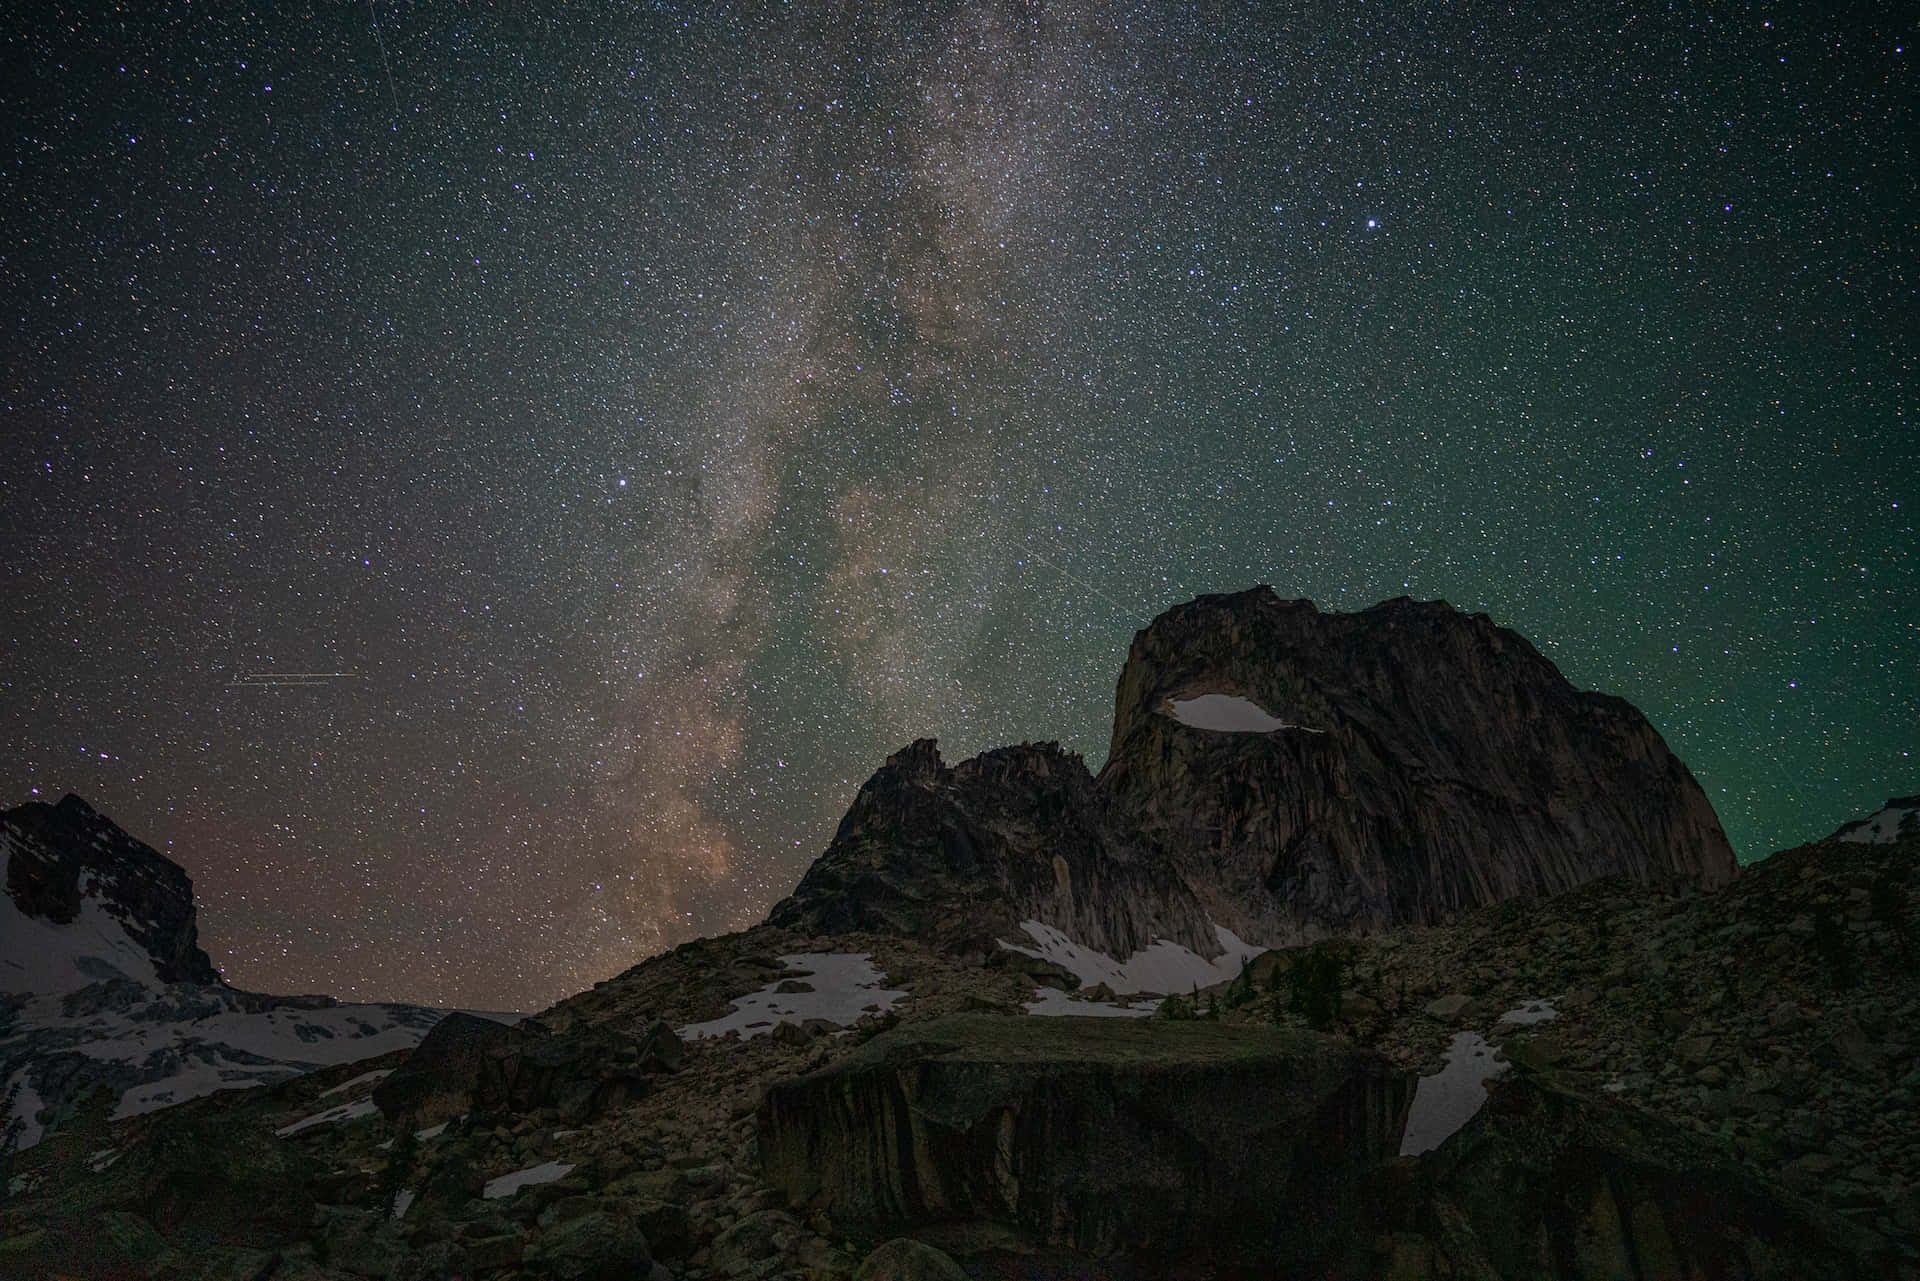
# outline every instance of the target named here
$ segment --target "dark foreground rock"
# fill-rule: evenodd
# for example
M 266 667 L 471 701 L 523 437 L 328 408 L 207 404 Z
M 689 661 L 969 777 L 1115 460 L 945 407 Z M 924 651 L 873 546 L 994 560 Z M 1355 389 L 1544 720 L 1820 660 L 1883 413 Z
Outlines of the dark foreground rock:
M 1041 1268 L 1097 1261 L 1102 1269 L 1145 1275 L 1255 1275 L 1333 1263 L 1352 1253 L 1382 1166 L 1397 1146 L 1412 1093 L 1412 1079 L 1373 1055 L 1313 1033 L 1157 1021 L 958 1016 L 896 1029 L 830 1068 L 768 1090 L 756 1126 L 766 1179 L 800 1211 L 825 1214 L 841 1232 L 880 1239 L 904 1228 L 986 1265 Z
M 1864 1226 L 1800 1199 L 1731 1162 L 1723 1150 L 1657 1118 L 1606 1099 L 1584 1097 L 1523 1070 L 1497 1083 L 1482 1115 L 1436 1152 L 1400 1172 L 1399 1231 L 1382 1234 L 1374 1273 L 1409 1281 L 1458 1276 L 1495 1277 L 1508 1281 L 1610 1281 L 1614 1278 L 1724 1278 L 1730 1281 L 1787 1281 L 1791 1278 L 1894 1276 L 1901 1254 L 1892 1243 Z
M 510 1026 L 457 1012 L 438 1023 L 401 1067 L 373 1090 L 372 1099 L 386 1117 L 408 1126 L 427 1126 L 475 1111 L 521 1113 L 550 1108 L 571 1124 L 582 1124 L 649 1093 L 654 1074 L 679 1070 L 685 1049 L 671 1028 L 655 1020 L 637 1037 L 603 1028 L 568 1028 L 557 1033 L 535 1019 Z

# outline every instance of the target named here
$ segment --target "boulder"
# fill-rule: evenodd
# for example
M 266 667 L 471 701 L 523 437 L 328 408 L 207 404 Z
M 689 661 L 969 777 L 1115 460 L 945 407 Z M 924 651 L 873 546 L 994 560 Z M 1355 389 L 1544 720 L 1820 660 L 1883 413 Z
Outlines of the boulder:
M 653 1261 L 645 1238 L 638 1226 L 623 1216 L 604 1211 L 596 1211 L 569 1220 L 543 1233 L 537 1243 L 526 1251 L 526 1261 L 540 1276 L 559 1281 L 628 1281 L 649 1275 Z
M 866 1256 L 855 1272 L 854 1281 L 967 1281 L 966 1274 L 948 1255 L 933 1247 L 911 1238 L 896 1238 L 883 1244 Z
M 1615 1277 L 1764 1279 L 1815 1276 L 1891 1276 L 1897 1273 L 1898 1250 L 1869 1229 L 1807 1203 L 1756 1176 L 1705 1140 L 1641 1110 L 1570 1089 L 1522 1068 L 1492 1084 L 1487 1105 L 1465 1128 L 1429 1156 L 1402 1183 L 1382 1225 L 1398 1230 L 1397 1243 L 1416 1242 L 1446 1264 L 1435 1275 L 1481 1275 L 1509 1281 L 1610 1281 Z
M 305 1227 L 314 1205 L 315 1162 L 298 1147 L 211 1108 L 162 1119 L 125 1160 L 138 1171 L 139 1211 L 163 1232 L 201 1216 L 212 1206 L 223 1223 L 262 1233 L 290 1233 Z
M 440 1021 L 404 1063 L 374 1089 L 372 1097 L 385 1116 L 401 1124 L 420 1127 L 476 1111 L 527 1112 L 542 1108 L 553 1108 L 567 1124 L 580 1125 L 648 1093 L 654 1073 L 677 1070 L 684 1059 L 684 1047 L 666 1024 L 655 1021 L 638 1040 L 605 1027 L 577 1027 L 554 1033 L 532 1020 L 512 1027 L 457 1012 Z
M 1456 1023 L 1470 1021 L 1475 1011 L 1475 1001 L 1470 995 L 1456 993 L 1437 998 L 1427 1003 L 1423 1008 L 1427 1016 L 1443 1022 Z
M 1040 1252 L 1067 1265 L 1103 1260 L 1155 1270 L 1327 1263 L 1346 1250 L 1382 1164 L 1396 1152 L 1413 1091 L 1413 1079 L 1352 1045 L 1314 1034 L 1196 1022 L 961 1015 L 900 1027 L 820 1072 L 770 1088 L 756 1118 L 765 1179 L 802 1212 L 825 1214 L 841 1232 L 870 1239 L 906 1230 L 991 1263 L 998 1253 Z
M 489 1051 L 514 1046 L 524 1034 L 509 1025 L 457 1011 L 447 1016 L 432 1028 L 408 1058 L 373 1090 L 371 1097 L 385 1117 L 412 1128 L 425 1128 L 471 1112 Z

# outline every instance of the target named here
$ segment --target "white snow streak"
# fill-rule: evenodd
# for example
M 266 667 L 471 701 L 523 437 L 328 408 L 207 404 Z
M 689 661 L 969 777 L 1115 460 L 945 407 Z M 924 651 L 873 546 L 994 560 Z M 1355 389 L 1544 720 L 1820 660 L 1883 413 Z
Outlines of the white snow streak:
M 7 1088 L 11 1091 L 17 1089 L 11 1114 L 3 1124 L 10 1128 L 15 1121 L 19 1123 L 16 1140 L 17 1149 L 23 1150 L 36 1145 L 43 1135 L 43 1128 L 37 1117 L 44 1103 L 30 1084 L 24 1069 L 14 1075 Z M 0 898 L 7 898 L 6 894 L 0 894 Z
M 309 1116 L 275 1131 L 276 1136 L 286 1137 L 309 1128 L 325 1124 L 338 1124 L 372 1115 L 379 1111 L 371 1099 L 364 1099 L 334 1107 L 323 1112 Z
M 1316 733 L 1325 732 L 1285 722 L 1274 717 L 1258 704 L 1242 696 L 1212 693 L 1188 699 L 1169 699 L 1172 717 L 1185 726 L 1216 732 L 1239 733 L 1269 733 L 1283 729 L 1293 729 Z
M 362 1074 L 321 1092 L 320 1098 L 344 1092 L 366 1083 L 379 1081 L 390 1075 L 394 1069 L 382 1069 Z
M 1499 1022 L 1503 1024 L 1522 1025 L 1531 1025 L 1555 1019 L 1559 1016 L 1553 1002 L 1556 998 L 1529 1000 L 1521 1006 L 1502 1015 Z
M 514 1172 L 488 1181 L 484 1186 L 482 1195 L 484 1199 L 498 1199 L 511 1196 L 524 1187 L 553 1182 L 563 1177 L 575 1167 L 571 1164 L 549 1162 L 538 1166 Z
M 1487 1099 L 1485 1083 L 1507 1071 L 1508 1063 L 1495 1058 L 1493 1049 L 1478 1033 L 1463 1031 L 1454 1035 L 1441 1071 L 1419 1079 L 1399 1152 L 1401 1156 L 1418 1155 L 1437 1148 L 1477 1114 Z M 1503 1014 L 1497 1022 L 1507 1025 L 1532 1025 L 1559 1017 L 1550 999 L 1535 999 Z
M 1034 999 L 1024 1005 L 1027 1014 L 1047 1016 L 1125 1017 L 1136 1018 L 1152 1016 L 1157 1010 L 1160 1002 L 1150 999 L 1130 1006 L 1123 1006 L 1113 1003 L 1077 999 L 1055 988 L 1041 987 L 1036 990 Z
M 818 1018 L 841 1026 L 850 1026 L 869 1014 L 889 1010 L 908 993 L 881 989 L 884 979 L 866 954 L 807 954 L 784 955 L 778 959 L 793 972 L 753 993 L 734 999 L 735 1012 L 717 1019 L 680 1028 L 679 1035 L 685 1039 L 715 1038 L 735 1031 L 745 1040 L 770 1031 L 780 1023 L 799 1023 Z M 813 992 L 775 992 L 780 983 L 794 979 L 813 986 Z
M 1051 961 L 1073 973 L 1084 987 L 1104 983 L 1115 993 L 1183 994 L 1235 978 L 1245 961 L 1269 949 L 1243 942 L 1223 926 L 1213 926 L 1224 953 L 1210 961 L 1182 946 L 1162 938 L 1123 962 L 1075 942 L 1057 928 L 1037 921 L 1024 921 L 1021 927 L 1035 943 L 1031 948 L 999 940 L 1000 946 L 1022 954 Z

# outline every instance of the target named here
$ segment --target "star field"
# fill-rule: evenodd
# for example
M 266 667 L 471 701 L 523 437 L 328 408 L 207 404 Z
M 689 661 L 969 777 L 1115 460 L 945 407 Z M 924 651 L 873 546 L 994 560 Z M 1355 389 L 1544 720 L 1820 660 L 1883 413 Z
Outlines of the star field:
M 1448 600 L 1523 632 L 1575 682 L 1638 704 L 1700 779 L 1744 859 L 1816 836 L 1915 786 L 1920 703 L 1920 433 L 1915 424 L 1916 127 L 1911 25 L 1847 26 L 1816 7 L 1585 8 L 1575 16 L 1365 5 L 1199 16 L 1179 6 L 1030 5 L 411 7 L 380 0 L 321 8 L 27 5 L 0 39 L 0 798 L 80 794 L 188 868 L 201 901 L 202 940 L 236 985 L 489 1008 L 537 1008 L 686 938 L 756 922 L 822 849 L 856 788 L 894 748 L 936 734 L 949 761 L 999 743 L 1058 738 L 1099 766 L 1130 635 L 1173 602 L 1259 583 L 1342 610 L 1403 594 Z

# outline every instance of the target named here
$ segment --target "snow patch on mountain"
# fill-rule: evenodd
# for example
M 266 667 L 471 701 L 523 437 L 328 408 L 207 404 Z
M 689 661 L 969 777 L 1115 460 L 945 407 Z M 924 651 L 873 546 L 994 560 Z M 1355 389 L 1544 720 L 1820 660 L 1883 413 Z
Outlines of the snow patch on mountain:
M 343 1123 L 378 1114 L 377 1105 L 369 1098 L 335 1106 L 319 1113 L 308 1116 L 275 1131 L 277 1137 L 286 1137 L 316 1126 Z
M 1055 963 L 1076 976 L 1084 987 L 1104 983 L 1113 993 L 1183 994 L 1236 978 L 1245 962 L 1269 949 L 1244 942 L 1223 926 L 1212 925 L 1224 953 L 1211 961 L 1170 940 L 1161 939 L 1123 961 L 1077 943 L 1054 926 L 1030 920 L 1020 926 L 1033 941 L 1033 948 L 998 940 L 1001 948 Z
M 1842 827 L 1835 835 L 1838 840 L 1851 843 L 1889 844 L 1909 836 L 1920 836 L 1920 796 L 1890 800 L 1886 807 L 1863 820 L 1857 820 Z
M 82 877 L 79 916 L 65 925 L 24 913 L 10 893 L 0 892 L 0 993 L 64 996 L 98 982 L 124 978 L 156 992 L 164 987 L 150 954 L 128 935 L 126 927 L 95 894 L 92 877 Z M 11 857 L 14 838 L 5 833 L 6 854 Z
M 1283 729 L 1308 729 L 1275 718 L 1258 704 L 1243 696 L 1211 693 L 1188 699 L 1169 699 L 1170 715 L 1182 725 L 1216 732 L 1239 733 L 1269 733 Z
M 42 1125 L 53 1123 L 68 1092 L 34 1092 L 34 1084 L 86 1082 L 102 1084 L 117 1095 L 114 1119 L 145 1113 L 215 1092 L 274 1083 L 313 1070 L 370 1058 L 415 1046 L 447 1012 L 408 1005 L 331 1005 L 314 998 L 271 998 L 223 988 L 163 984 L 155 991 L 123 978 L 62 994 L 30 998 L 14 1006 L 13 1017 L 0 1031 L 0 1070 L 28 1083 L 16 1101 L 15 1112 L 29 1121 L 22 1148 L 38 1142 Z M 516 1015 L 484 1015 L 510 1023 Z
M 1029 1015 L 1052 1016 L 1117 1017 L 1138 1018 L 1151 1016 L 1157 1011 L 1160 1001 L 1150 1000 L 1131 1005 L 1082 999 L 1055 988 L 1043 987 L 1036 989 L 1034 998 L 1023 1005 Z
M 0 1125 L 5 1132 L 13 1135 L 16 1148 L 22 1150 L 35 1146 L 42 1139 L 44 1131 L 39 1117 L 43 1104 L 23 1069 L 13 1075 L 6 1088 L 6 1094 L 12 1098 L 12 1106 L 8 1115 Z
M 734 1011 L 727 1016 L 677 1029 L 682 1038 L 691 1040 L 737 1033 L 745 1040 L 771 1031 L 780 1023 L 801 1024 L 812 1018 L 848 1027 L 867 1015 L 888 1011 L 908 993 L 883 989 L 884 977 L 874 966 L 868 954 L 804 953 L 779 957 L 788 972 L 784 977 L 733 1001 Z M 807 989 L 780 991 L 781 986 Z
M 522 1188 L 556 1181 L 572 1171 L 575 1167 L 569 1163 L 548 1162 L 541 1165 L 510 1173 L 485 1182 L 482 1193 L 483 1199 L 498 1199 L 512 1196 Z
M 1496 1057 L 1493 1047 L 1477 1033 L 1464 1030 L 1454 1035 L 1440 1072 L 1419 1078 L 1398 1154 L 1402 1156 L 1419 1155 L 1436 1148 L 1469 1122 L 1487 1101 L 1486 1082 L 1503 1074 L 1509 1065 Z M 1527 1026 L 1558 1018 L 1552 999 L 1534 999 L 1500 1015 L 1499 1024 Z

